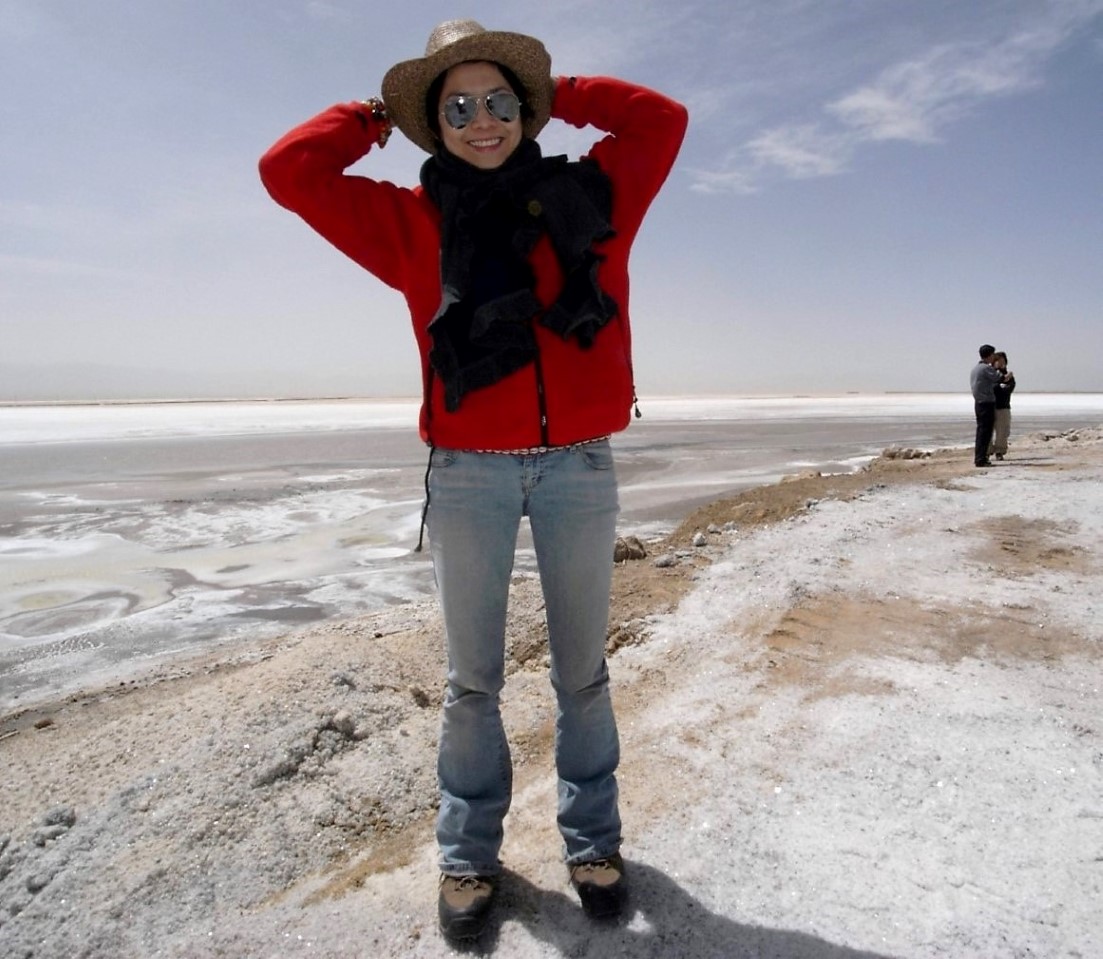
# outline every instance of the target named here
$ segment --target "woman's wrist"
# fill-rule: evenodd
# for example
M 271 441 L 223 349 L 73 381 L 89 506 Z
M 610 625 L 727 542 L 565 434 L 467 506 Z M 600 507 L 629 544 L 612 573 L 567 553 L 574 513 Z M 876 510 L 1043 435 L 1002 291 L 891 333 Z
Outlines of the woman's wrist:
M 394 125 L 387 112 L 385 104 L 382 99 L 375 97 L 360 101 L 361 107 L 367 111 L 369 116 L 374 121 L 378 131 L 376 142 L 380 148 L 385 146 L 391 134 Z

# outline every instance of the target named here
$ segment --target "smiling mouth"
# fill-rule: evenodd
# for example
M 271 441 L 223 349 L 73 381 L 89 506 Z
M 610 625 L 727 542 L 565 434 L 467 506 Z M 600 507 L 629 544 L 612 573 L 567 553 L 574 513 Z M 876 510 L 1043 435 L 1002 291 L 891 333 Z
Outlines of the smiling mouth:
M 497 146 L 502 142 L 503 138 L 497 137 L 499 138 L 493 138 L 468 141 L 468 145 L 477 149 L 484 149 Z

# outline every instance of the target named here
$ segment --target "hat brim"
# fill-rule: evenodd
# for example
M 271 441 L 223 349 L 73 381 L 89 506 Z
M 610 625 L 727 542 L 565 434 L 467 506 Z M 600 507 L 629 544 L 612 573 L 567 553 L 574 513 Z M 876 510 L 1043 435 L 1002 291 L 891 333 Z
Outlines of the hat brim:
M 499 31 L 487 31 L 456 40 L 431 55 L 398 63 L 384 75 L 381 91 L 389 117 L 410 140 L 428 153 L 435 153 L 439 141 L 429 125 L 426 115 L 425 99 L 430 86 L 439 75 L 457 64 L 469 61 L 490 61 L 504 66 L 514 73 L 524 88 L 523 97 L 532 115 L 523 119 L 523 134 L 534 139 L 550 119 L 552 89 L 550 56 L 540 40 L 521 34 Z

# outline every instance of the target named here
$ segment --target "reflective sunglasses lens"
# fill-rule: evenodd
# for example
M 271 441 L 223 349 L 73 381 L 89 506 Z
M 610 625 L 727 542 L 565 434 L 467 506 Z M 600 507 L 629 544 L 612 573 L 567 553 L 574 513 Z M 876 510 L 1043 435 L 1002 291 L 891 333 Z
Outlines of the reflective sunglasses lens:
M 448 124 L 454 129 L 461 129 L 470 123 L 476 116 L 479 104 L 478 98 L 465 96 L 455 96 L 446 100 L 443 106 L 443 113 Z
M 464 95 L 456 95 L 445 100 L 442 111 L 449 126 L 457 130 L 462 129 L 475 119 L 480 103 L 484 103 L 489 115 L 503 122 L 512 122 L 518 118 L 520 111 L 520 99 L 509 91 L 498 91 L 483 98 Z
M 488 112 L 497 119 L 503 122 L 512 122 L 518 118 L 520 110 L 520 102 L 517 96 L 510 92 L 503 91 L 489 94 L 485 99 L 485 104 Z

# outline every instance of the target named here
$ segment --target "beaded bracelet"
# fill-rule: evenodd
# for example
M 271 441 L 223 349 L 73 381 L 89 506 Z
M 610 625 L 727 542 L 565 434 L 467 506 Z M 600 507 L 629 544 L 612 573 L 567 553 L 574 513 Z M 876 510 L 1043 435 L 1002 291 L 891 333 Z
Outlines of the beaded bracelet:
M 371 118 L 375 121 L 379 129 L 377 143 L 380 148 L 385 146 L 392 132 L 393 122 L 389 117 L 384 103 L 380 98 L 374 97 L 361 101 L 361 105 L 369 110 Z

